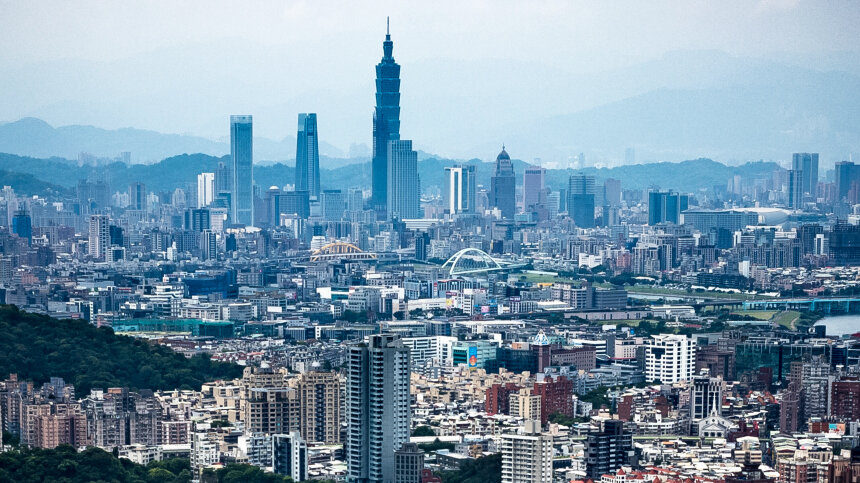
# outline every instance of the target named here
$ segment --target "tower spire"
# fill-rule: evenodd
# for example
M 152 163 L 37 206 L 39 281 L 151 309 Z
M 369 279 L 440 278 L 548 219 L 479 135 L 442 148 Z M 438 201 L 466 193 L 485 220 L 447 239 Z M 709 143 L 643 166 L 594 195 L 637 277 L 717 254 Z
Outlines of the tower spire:
M 386 40 L 390 40 L 390 18 L 388 15 L 386 18 Z

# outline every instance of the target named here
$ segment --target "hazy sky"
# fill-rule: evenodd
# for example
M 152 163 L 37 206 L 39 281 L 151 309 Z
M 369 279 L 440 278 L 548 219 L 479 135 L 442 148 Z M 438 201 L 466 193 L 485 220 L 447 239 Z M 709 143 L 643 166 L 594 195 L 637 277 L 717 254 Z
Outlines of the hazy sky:
M 373 66 L 380 57 L 386 15 L 390 15 L 395 57 L 404 67 L 403 128 L 407 136 L 430 141 L 437 152 L 462 154 L 463 149 L 440 146 L 448 133 L 410 132 L 410 124 L 426 129 L 419 118 L 438 115 L 416 100 L 428 96 L 437 76 L 455 87 L 457 78 L 470 79 L 471 60 L 505 78 L 512 63 L 519 70 L 534 64 L 541 73 L 563 72 L 574 79 L 659 58 L 668 51 L 709 49 L 744 57 L 854 50 L 860 43 L 860 2 L 781 0 L 741 1 L 556 1 L 472 0 L 404 2 L 316 1 L 28 1 L 0 0 L 0 90 L 12 94 L 0 109 L 0 120 L 7 121 L 34 114 L 56 125 L 75 123 L 111 128 L 131 126 L 169 132 L 191 133 L 214 138 L 226 136 L 226 117 L 232 112 L 258 115 L 257 133 L 277 139 L 293 133 L 297 110 L 320 111 L 321 136 L 344 150 L 352 142 L 370 143 L 369 121 L 373 103 Z M 515 89 L 540 89 L 539 81 Z M 498 98 L 491 101 L 501 107 L 510 99 Z M 433 119 L 450 125 L 451 119 Z

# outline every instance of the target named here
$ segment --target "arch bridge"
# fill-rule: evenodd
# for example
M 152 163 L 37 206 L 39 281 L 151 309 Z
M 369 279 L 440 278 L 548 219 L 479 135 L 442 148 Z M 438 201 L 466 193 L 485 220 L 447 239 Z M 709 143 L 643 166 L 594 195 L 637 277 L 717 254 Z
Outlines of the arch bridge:
M 506 269 L 498 261 L 482 250 L 475 248 L 467 248 L 457 252 L 446 261 L 442 266 L 443 269 L 447 269 L 450 276 L 474 274 L 502 270 Z
M 344 242 L 334 242 L 323 246 L 311 253 L 310 260 L 312 262 L 330 260 L 339 260 L 343 259 L 356 260 L 377 260 L 377 254 L 372 252 L 366 252 L 352 244 Z

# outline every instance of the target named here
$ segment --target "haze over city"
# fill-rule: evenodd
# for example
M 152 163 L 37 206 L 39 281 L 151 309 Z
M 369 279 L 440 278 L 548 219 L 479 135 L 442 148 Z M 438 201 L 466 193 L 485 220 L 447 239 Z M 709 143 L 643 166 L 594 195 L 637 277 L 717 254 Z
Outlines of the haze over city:
M 372 113 L 373 64 L 378 56 L 376 43 L 389 15 L 397 60 L 403 65 L 403 131 L 423 151 L 452 158 L 492 160 L 502 142 L 528 162 L 540 157 L 547 167 L 568 167 L 573 156 L 583 151 L 595 164 L 623 164 L 625 147 L 635 147 L 638 161 L 676 161 L 705 157 L 731 163 L 761 159 L 785 162 L 793 149 L 820 150 L 826 164 L 846 158 L 858 149 L 858 100 L 854 97 L 807 96 L 810 87 L 836 93 L 857 90 L 860 5 L 854 2 L 767 1 L 751 2 L 485 2 L 255 2 L 253 8 L 229 2 L 70 3 L 65 2 L 5 3 L 0 28 L 0 88 L 5 94 L 0 120 L 11 122 L 27 116 L 41 118 L 56 127 L 79 124 L 111 129 L 128 127 L 226 140 L 228 114 L 250 112 L 256 117 L 255 135 L 279 141 L 293 134 L 294 112 L 318 112 L 324 152 L 338 158 L 367 153 L 371 143 L 367 122 Z M 788 111 L 773 105 L 769 96 L 789 102 Z M 764 112 L 758 117 L 746 108 L 759 104 Z M 293 153 L 285 152 L 280 157 L 256 161 L 291 159 Z

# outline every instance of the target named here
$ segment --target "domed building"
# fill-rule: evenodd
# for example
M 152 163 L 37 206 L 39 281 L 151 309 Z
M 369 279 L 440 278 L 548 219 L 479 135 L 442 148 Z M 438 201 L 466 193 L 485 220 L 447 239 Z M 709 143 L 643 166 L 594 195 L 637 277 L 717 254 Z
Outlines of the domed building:
M 491 179 L 491 184 L 489 196 L 490 205 L 494 208 L 498 208 L 503 219 L 513 219 L 516 211 L 516 178 L 512 162 L 510 157 L 503 146 L 501 151 L 496 158 L 496 165 L 494 173 Z

